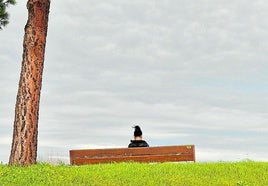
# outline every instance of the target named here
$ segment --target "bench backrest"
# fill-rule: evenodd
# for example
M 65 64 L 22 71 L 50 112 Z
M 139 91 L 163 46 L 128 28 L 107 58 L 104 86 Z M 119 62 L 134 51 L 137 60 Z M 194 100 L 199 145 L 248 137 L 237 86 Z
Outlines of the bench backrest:
M 164 162 L 191 161 L 195 161 L 195 145 L 185 145 L 183 146 L 165 146 L 153 147 L 131 148 L 121 148 L 99 149 L 94 149 L 74 150 L 70 150 L 70 164 L 73 165 L 94 164 L 99 163 L 103 163 L 120 162 L 124 161 L 147 162 Z

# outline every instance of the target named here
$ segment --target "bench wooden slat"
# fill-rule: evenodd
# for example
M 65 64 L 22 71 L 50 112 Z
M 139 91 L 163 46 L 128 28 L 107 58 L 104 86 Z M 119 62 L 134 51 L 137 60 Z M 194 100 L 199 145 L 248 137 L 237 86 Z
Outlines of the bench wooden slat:
M 194 145 L 186 145 L 182 146 L 166 146 L 154 147 L 132 148 L 124 148 L 102 149 L 94 149 L 74 150 L 70 150 L 70 161 L 71 165 L 80 165 L 87 164 L 104 163 L 119 162 L 126 161 L 149 162 L 156 162 L 175 161 L 173 162 L 180 161 L 195 161 L 195 149 Z
M 101 153 L 101 156 L 113 156 L 125 154 L 127 157 L 127 155 L 131 155 L 146 154 L 146 153 L 151 154 L 157 154 L 161 153 L 162 154 L 166 154 L 182 152 L 192 152 L 193 145 L 186 145 L 184 146 L 171 146 L 153 147 L 133 148 L 121 148 L 101 149 L 94 149 L 74 150 L 70 150 L 70 155 L 73 156 L 77 157 L 82 156 L 80 157 L 89 156 L 99 156 Z
M 73 162 L 74 165 L 96 164 L 100 163 L 104 163 L 123 162 L 132 162 L 130 161 L 137 162 L 169 162 L 188 161 L 193 161 L 193 159 L 192 155 L 185 155 L 181 156 L 175 155 L 157 155 L 153 156 L 141 156 L 123 157 L 117 157 L 103 158 L 79 159 L 75 159 Z

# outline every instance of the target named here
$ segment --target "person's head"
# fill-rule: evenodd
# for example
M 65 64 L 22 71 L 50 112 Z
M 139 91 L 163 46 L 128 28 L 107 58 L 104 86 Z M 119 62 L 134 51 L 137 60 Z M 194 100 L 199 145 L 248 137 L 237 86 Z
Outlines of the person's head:
M 142 138 L 142 133 L 141 128 L 137 125 L 136 125 L 132 128 L 136 129 L 134 131 L 134 138 Z

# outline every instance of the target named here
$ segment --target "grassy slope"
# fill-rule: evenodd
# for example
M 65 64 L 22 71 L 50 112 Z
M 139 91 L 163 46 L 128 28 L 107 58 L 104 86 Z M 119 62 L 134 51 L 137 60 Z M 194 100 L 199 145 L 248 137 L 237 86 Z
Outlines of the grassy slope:
M 181 185 L 185 186 L 190 185 L 200 186 L 217 185 L 222 186 L 226 185 L 241 186 L 255 186 L 268 186 L 268 162 L 239 162 L 235 163 L 225 162 L 220 163 L 169 163 L 149 164 L 129 163 L 109 164 L 82 166 L 71 166 L 63 165 L 55 166 L 47 164 L 39 164 L 28 167 L 20 167 L 0 165 L 0 185 L 36 185 L 110 185 L 108 186 L 119 185 L 150 185 L 154 186 L 159 185 Z

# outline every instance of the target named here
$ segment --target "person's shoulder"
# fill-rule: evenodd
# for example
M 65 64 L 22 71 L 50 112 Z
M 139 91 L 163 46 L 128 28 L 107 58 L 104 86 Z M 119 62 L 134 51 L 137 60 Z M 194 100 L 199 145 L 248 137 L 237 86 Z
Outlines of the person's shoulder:
M 144 140 L 139 140 L 139 146 L 142 147 L 149 147 L 148 143 Z
M 135 141 L 136 140 L 130 140 L 130 145 L 129 143 L 128 147 L 135 147 L 136 146 Z
M 144 139 L 143 141 L 144 145 L 147 147 L 149 147 L 149 145 Z

